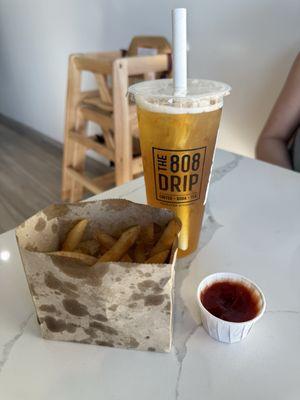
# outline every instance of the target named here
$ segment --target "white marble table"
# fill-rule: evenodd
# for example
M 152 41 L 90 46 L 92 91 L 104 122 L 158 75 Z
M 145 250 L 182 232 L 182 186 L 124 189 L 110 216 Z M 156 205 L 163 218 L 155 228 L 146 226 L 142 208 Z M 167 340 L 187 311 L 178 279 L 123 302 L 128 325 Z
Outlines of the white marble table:
M 123 399 L 138 400 L 247 399 L 295 400 L 300 398 L 300 174 L 295 173 L 218 150 L 216 158 L 202 234 L 200 250 L 188 267 L 183 264 L 177 266 L 176 287 L 175 335 L 173 349 L 170 354 L 151 353 L 116 349 L 72 343 L 46 341 L 41 338 L 32 303 L 14 238 L 14 232 L 10 231 L 0 236 L 0 255 L 3 259 L 10 252 L 10 260 L 0 262 L 0 400 L 71 400 L 94 399 L 113 400 Z M 200 325 L 195 295 L 198 282 L 206 275 L 218 271 L 232 271 L 248 276 L 260 285 L 265 294 L 267 302 L 267 312 L 244 341 L 237 344 L 227 345 L 219 343 L 210 338 Z M 97 198 L 123 197 L 138 202 L 145 202 L 143 180 L 139 179 L 103 194 Z

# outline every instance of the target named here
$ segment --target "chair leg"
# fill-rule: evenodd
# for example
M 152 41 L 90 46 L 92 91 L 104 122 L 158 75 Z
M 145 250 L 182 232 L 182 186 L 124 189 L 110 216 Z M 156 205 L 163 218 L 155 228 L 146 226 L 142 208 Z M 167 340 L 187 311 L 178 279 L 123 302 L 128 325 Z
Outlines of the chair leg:
M 72 179 L 70 175 L 68 174 L 67 167 L 71 164 L 70 160 L 74 151 L 74 143 L 67 137 L 66 136 L 64 143 L 63 163 L 62 170 L 62 177 L 61 196 L 61 200 L 64 201 L 68 201 L 70 198 Z
M 86 148 L 83 146 L 77 143 L 75 143 L 73 153 L 73 163 L 72 167 L 78 172 L 83 173 L 85 168 Z M 72 178 L 71 188 L 70 193 L 70 201 L 72 202 L 76 202 L 82 199 L 84 192 L 84 188 L 82 184 L 78 182 L 75 178 Z
M 77 172 L 84 173 L 85 168 L 86 152 L 86 148 L 78 143 L 74 143 L 73 155 L 72 166 Z M 84 192 L 84 186 L 73 178 L 72 180 L 70 198 L 70 202 L 75 202 L 81 200 L 83 196 Z M 86 133 L 87 123 L 80 112 L 77 113 L 77 132 L 83 135 Z
M 76 107 L 79 101 L 80 97 L 80 92 L 81 78 L 80 71 L 76 68 L 74 60 L 76 55 L 71 55 L 69 59 L 68 70 L 68 80 L 66 104 L 65 117 L 64 142 L 64 149 L 62 171 L 62 176 L 61 199 L 66 202 L 69 199 L 71 190 L 72 183 L 72 179 L 68 173 L 67 168 L 72 165 L 73 159 L 74 147 L 74 143 L 69 137 L 69 131 L 75 128 L 76 120 Z
M 126 95 L 128 84 L 128 79 L 127 62 L 120 59 L 114 62 L 113 67 L 113 92 L 114 114 L 114 127 L 115 149 L 115 175 L 116 185 L 120 185 L 127 182 L 133 178 L 132 169 L 132 138 L 130 133 L 129 118 L 129 111 L 128 100 Z

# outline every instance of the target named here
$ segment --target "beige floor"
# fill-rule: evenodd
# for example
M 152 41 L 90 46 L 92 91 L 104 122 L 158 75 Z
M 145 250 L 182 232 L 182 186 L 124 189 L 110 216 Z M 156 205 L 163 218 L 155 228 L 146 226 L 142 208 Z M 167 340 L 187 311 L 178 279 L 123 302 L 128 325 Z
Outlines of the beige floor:
M 61 167 L 62 155 L 62 147 L 30 129 L 0 116 L 0 233 L 4 232 L 15 227 L 25 219 L 32 215 L 39 210 L 54 202 L 60 202 Z M 108 171 L 109 168 L 100 163 L 93 160 L 88 160 L 87 165 L 88 170 L 94 175 L 100 175 Z

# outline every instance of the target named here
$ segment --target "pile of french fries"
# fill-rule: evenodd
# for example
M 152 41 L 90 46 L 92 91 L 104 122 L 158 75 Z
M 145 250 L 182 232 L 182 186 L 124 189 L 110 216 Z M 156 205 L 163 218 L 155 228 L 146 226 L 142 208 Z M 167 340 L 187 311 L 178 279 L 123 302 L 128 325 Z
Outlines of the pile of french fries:
M 92 266 L 99 262 L 115 262 L 119 261 L 123 262 L 140 263 L 159 264 L 168 262 L 172 246 L 180 230 L 181 225 L 178 219 L 174 218 L 163 228 L 153 222 L 144 227 L 137 225 L 131 227 L 122 232 L 120 236 L 116 238 L 99 229 L 95 229 L 93 233 L 93 238 L 88 240 L 83 240 L 87 228 L 89 223 L 88 219 L 83 219 L 76 223 L 74 227 L 69 231 L 61 247 L 61 251 L 50 252 L 47 254 L 75 259 L 82 262 L 88 266 Z

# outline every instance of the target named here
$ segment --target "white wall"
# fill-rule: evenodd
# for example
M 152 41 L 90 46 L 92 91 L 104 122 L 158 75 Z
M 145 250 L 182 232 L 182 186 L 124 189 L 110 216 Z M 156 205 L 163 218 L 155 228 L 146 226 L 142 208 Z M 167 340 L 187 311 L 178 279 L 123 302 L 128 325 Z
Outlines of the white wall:
M 24 123 L 62 142 L 66 84 L 67 58 L 70 53 L 126 48 L 132 35 L 143 34 L 164 35 L 171 39 L 171 24 L 170 9 L 176 6 L 186 6 L 189 13 L 189 41 L 190 45 L 189 64 L 190 76 L 222 80 L 232 85 L 232 94 L 226 101 L 218 146 L 247 155 L 253 155 L 254 143 L 285 78 L 291 64 L 299 49 L 300 26 L 299 22 L 300 0 L 191 0 L 187 1 L 165 0 L 55 0 L 48 1 L 32 0 L 0 0 L 0 112 Z

